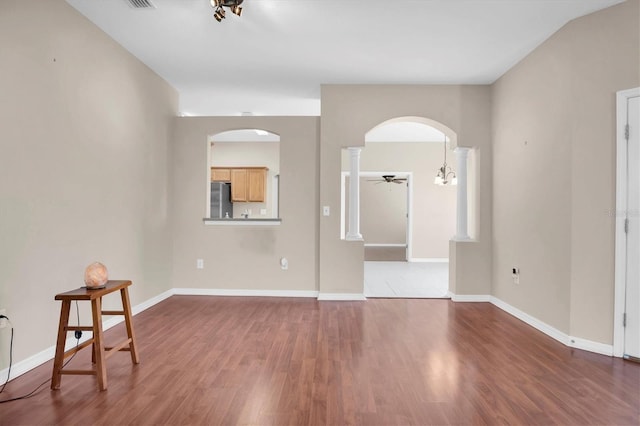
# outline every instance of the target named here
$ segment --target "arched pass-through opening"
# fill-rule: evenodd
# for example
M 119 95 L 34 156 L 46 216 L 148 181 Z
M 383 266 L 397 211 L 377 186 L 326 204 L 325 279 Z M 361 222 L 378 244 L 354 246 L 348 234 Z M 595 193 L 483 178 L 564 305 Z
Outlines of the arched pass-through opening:
M 455 132 L 438 122 L 423 117 L 399 117 L 381 123 L 365 134 L 365 148 L 360 151 L 358 196 L 360 229 L 365 249 L 365 297 L 447 297 L 449 293 L 448 272 L 449 241 L 456 233 L 456 189 L 452 178 L 455 174 L 455 157 L 452 149 L 457 141 Z M 346 183 L 354 173 L 350 159 L 351 148 L 343 152 L 342 171 L 342 219 L 341 236 L 345 237 L 345 223 L 349 223 L 346 216 L 354 200 Z M 445 185 L 436 185 L 434 178 L 445 163 L 452 173 Z
M 205 223 L 218 225 L 239 224 L 279 224 L 280 136 L 264 129 L 238 129 L 221 132 L 207 137 L 207 183 L 205 213 Z

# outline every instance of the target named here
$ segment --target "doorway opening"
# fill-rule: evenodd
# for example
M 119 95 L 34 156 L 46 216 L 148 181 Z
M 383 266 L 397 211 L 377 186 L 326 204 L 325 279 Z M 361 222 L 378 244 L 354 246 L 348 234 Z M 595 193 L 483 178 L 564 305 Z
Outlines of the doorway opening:
M 233 224 L 236 219 L 252 219 L 254 224 L 256 220 L 270 220 L 279 219 L 280 211 L 279 207 L 280 143 L 280 136 L 263 129 L 241 129 L 225 131 L 209 136 L 207 140 L 207 176 L 205 196 L 205 218 L 211 220 L 213 224 Z
M 359 175 L 361 192 L 361 231 L 368 237 L 364 244 L 365 250 L 365 260 L 392 261 L 409 261 L 412 256 L 412 237 L 413 233 L 412 220 L 413 207 L 412 192 L 412 172 L 396 171 L 361 171 Z M 345 239 L 346 231 L 346 219 L 348 215 L 348 197 L 350 172 L 343 171 L 341 177 L 341 239 Z
M 443 150 L 446 154 L 449 165 L 455 163 L 452 142 L 455 136 L 448 128 L 418 117 L 404 117 L 383 122 L 365 135 L 365 145 L 360 154 L 359 209 L 359 223 L 364 245 L 364 291 L 366 297 L 437 298 L 449 297 L 449 281 L 448 270 L 449 242 L 456 232 L 456 187 L 452 185 L 436 185 L 434 179 L 438 171 L 444 165 Z M 349 153 L 345 150 L 342 157 L 341 204 L 341 238 L 345 239 L 348 208 L 347 198 L 350 170 Z

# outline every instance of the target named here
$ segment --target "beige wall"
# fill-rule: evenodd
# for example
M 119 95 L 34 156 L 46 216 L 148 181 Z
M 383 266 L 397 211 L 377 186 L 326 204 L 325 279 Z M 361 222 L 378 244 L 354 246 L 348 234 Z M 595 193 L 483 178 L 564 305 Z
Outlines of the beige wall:
M 264 167 L 268 168 L 266 184 L 266 195 L 265 202 L 261 203 L 238 202 L 234 203 L 233 214 L 235 218 L 240 218 L 242 213 L 246 210 L 251 210 L 250 217 L 257 218 L 272 218 L 272 206 L 273 182 L 274 176 L 279 174 L 279 166 L 280 146 L 279 142 L 216 142 L 211 144 L 210 159 L 211 166 L 222 167 L 243 167 L 247 166 Z M 260 209 L 267 209 L 265 216 L 260 214 Z
M 576 20 L 568 24 L 495 83 L 493 90 L 494 188 L 494 280 L 493 292 L 495 296 L 570 335 L 608 344 L 612 344 L 614 276 L 614 218 L 607 213 L 615 209 L 615 91 L 640 86 L 639 2 L 631 0 L 624 3 Z M 511 266 L 521 267 L 520 285 L 513 285 L 510 275 Z
M 407 183 L 398 184 L 394 183 L 381 183 L 373 180 L 381 177 L 360 177 L 360 228 L 365 244 L 406 244 L 407 236 Z M 348 223 L 348 210 L 344 221 Z M 347 179 L 346 185 L 350 185 Z
M 18 362 L 55 344 L 60 306 L 54 299 L 55 294 L 82 286 L 84 267 L 96 259 L 107 265 L 111 278 L 134 280 L 130 293 L 134 305 L 171 288 L 171 237 L 169 227 L 169 168 L 168 159 L 170 127 L 177 108 L 177 94 L 172 88 L 62 0 L 2 0 L 0 4 L 0 239 L 0 308 L 6 308 L 15 329 L 14 362 Z M 7 367 L 9 328 L 0 330 L 0 368 Z M 89 308 L 80 302 L 82 322 L 90 323 Z M 117 298 L 105 298 L 105 305 L 118 305 Z
M 174 288 L 183 288 L 316 291 L 317 287 L 318 181 L 318 141 L 319 117 L 203 117 L 199 118 L 176 118 L 172 157 L 174 177 L 173 184 L 174 193 L 172 214 L 173 220 Z M 280 135 L 280 216 L 283 223 L 279 226 L 227 226 L 202 224 L 206 206 L 205 196 L 209 181 L 207 166 L 207 140 L 211 134 L 241 128 L 261 128 Z M 289 270 L 281 270 L 279 262 L 281 257 L 289 259 Z M 204 260 L 204 270 L 196 270 L 196 261 L 199 257 Z
M 413 206 L 412 219 L 413 225 L 412 258 L 449 258 L 449 241 L 455 234 L 456 212 L 456 186 L 435 186 L 434 178 L 444 159 L 443 143 L 399 142 L 366 143 L 361 153 L 361 171 L 392 171 L 411 172 L 413 189 L 412 194 Z M 361 217 L 361 231 L 365 243 L 406 243 L 406 186 L 402 185 L 371 182 L 365 177 L 360 187 Z M 342 171 L 349 171 L 349 158 L 347 150 L 343 150 L 342 161 Z M 449 147 L 447 151 L 447 162 L 455 170 L 455 155 Z
M 478 169 L 478 194 L 480 205 L 477 211 L 478 240 L 474 242 L 455 243 L 453 247 L 457 250 L 456 263 L 450 264 L 450 268 L 459 269 L 453 275 L 458 282 L 450 282 L 451 290 L 460 294 L 486 294 L 490 293 L 491 265 L 491 156 L 490 152 L 491 106 L 490 88 L 485 86 L 351 85 L 323 85 L 321 94 L 322 106 L 321 137 L 320 203 L 331 207 L 332 212 L 339 211 L 340 199 L 341 149 L 350 146 L 363 146 L 366 133 L 374 127 L 392 118 L 413 116 L 429 118 L 441 124 L 438 128 L 457 141 L 457 146 L 479 147 L 481 159 Z M 340 240 L 340 216 L 334 213 L 330 217 L 320 217 L 320 291 L 326 293 L 362 293 L 364 276 L 363 267 L 364 249 L 363 243 Z

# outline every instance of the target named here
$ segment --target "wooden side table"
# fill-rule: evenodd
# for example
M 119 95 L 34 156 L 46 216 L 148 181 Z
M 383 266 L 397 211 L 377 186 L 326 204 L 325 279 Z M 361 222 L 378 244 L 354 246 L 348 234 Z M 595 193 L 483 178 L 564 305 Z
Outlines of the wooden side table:
M 100 391 L 107 390 L 106 359 L 117 351 L 129 351 L 133 364 L 138 364 L 139 360 L 131 316 L 132 318 L 128 288 L 132 283 L 128 280 L 122 280 L 114 281 L 110 280 L 103 289 L 88 289 L 84 287 L 56 295 L 54 300 L 61 300 L 62 304 L 52 378 L 51 389 L 60 389 L 61 374 L 78 375 L 96 375 Z M 125 320 L 127 334 L 128 338 L 112 347 L 105 347 L 103 338 L 102 315 L 123 315 Z M 73 301 L 91 301 L 93 326 L 68 326 L 71 303 Z M 91 370 L 81 370 L 63 369 L 64 359 L 92 344 L 92 360 L 95 365 Z M 92 338 L 65 352 L 64 350 L 67 332 L 76 330 L 93 332 Z M 102 297 L 120 289 L 122 304 L 122 311 L 102 311 Z

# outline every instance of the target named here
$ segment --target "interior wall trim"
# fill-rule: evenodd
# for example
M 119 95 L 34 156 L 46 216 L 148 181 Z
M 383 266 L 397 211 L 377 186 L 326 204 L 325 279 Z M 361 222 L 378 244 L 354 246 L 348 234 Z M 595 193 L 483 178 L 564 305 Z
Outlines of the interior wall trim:
M 524 322 L 556 340 L 568 346 L 570 341 L 568 335 L 550 325 L 501 300 L 491 295 L 490 300 L 491 303 L 499 308 Z
M 490 302 L 491 295 L 458 295 L 451 293 L 450 294 L 451 300 L 454 302 Z
M 595 353 L 612 357 L 614 356 L 613 345 L 605 344 L 588 340 L 573 336 L 569 336 L 569 342 L 568 346 L 574 348 L 583 350 Z
M 449 263 L 449 258 L 410 258 L 408 261 L 410 262 L 419 263 Z
M 7 379 L 10 381 L 54 358 L 55 352 L 55 346 L 51 346 L 21 361 L 14 363 L 11 369 L 11 376 Z M 67 339 L 65 346 L 68 349 L 75 345 L 75 339 Z M 4 378 L 7 377 L 8 371 L 8 367 L 0 371 L 0 377 Z M 81 339 L 82 341 L 87 339 Z
M 176 295 L 212 296 L 225 296 L 248 297 L 254 296 L 261 297 L 289 297 L 312 298 L 318 297 L 319 291 L 293 290 L 264 290 L 242 289 L 213 289 L 191 288 L 173 288 L 173 294 Z
M 317 299 L 320 301 L 363 301 L 367 300 L 364 294 L 358 293 L 319 293 Z
M 625 222 L 628 217 L 627 204 L 628 181 L 627 168 L 628 159 L 627 150 L 627 140 L 625 128 L 628 123 L 628 101 L 632 98 L 640 96 L 640 87 L 616 92 L 616 209 L 609 214 L 615 218 L 614 295 L 613 330 L 613 352 L 616 357 L 622 357 L 624 353 L 625 330 L 623 320 L 625 309 L 627 270 L 627 235 L 625 231 Z
M 608 356 L 613 356 L 613 345 L 596 342 L 581 338 L 569 335 L 542 321 L 520 310 L 491 295 L 491 303 L 506 312 L 553 338 L 563 344 L 570 347 Z
M 451 294 L 451 300 L 454 302 L 488 302 L 545 334 L 566 346 L 599 354 L 609 356 L 614 356 L 613 345 L 596 342 L 581 338 L 569 335 L 542 321 L 507 303 L 496 297 L 489 295 L 459 295 Z

